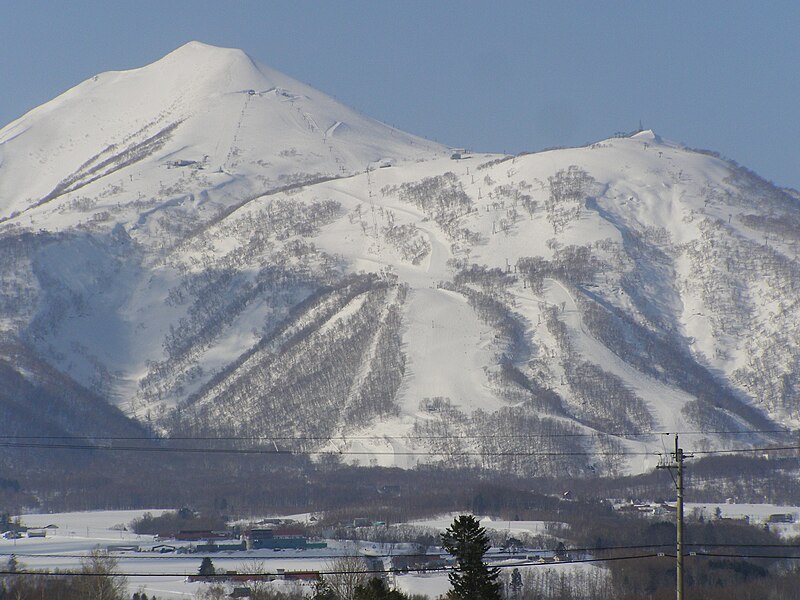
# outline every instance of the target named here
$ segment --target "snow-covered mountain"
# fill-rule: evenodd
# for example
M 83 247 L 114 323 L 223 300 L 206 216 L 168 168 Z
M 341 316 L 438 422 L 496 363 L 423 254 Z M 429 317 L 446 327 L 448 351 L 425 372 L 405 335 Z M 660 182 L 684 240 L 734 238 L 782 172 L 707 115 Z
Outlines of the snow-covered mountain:
M 102 398 L 123 412 L 103 419 L 132 428 L 123 413 L 167 434 L 245 435 L 297 450 L 363 451 L 362 461 L 407 466 L 419 460 L 477 464 L 527 474 L 639 471 L 652 465 L 650 458 L 618 456 L 619 451 L 661 450 L 659 431 L 698 431 L 690 439 L 696 449 L 743 445 L 743 440 L 721 432 L 796 427 L 800 421 L 800 309 L 800 201 L 796 192 L 776 188 L 745 169 L 710 153 L 690 150 L 647 131 L 586 146 L 512 157 L 456 152 L 373 121 L 299 82 L 254 62 L 244 53 L 193 42 L 140 70 L 100 74 L 0 129 L 0 376 L 40 387 L 60 377 L 69 383 L 71 412 L 56 426 L 68 433 L 87 433 L 86 409 Z M 27 413 L 0 392 L 1 407 L 23 429 Z

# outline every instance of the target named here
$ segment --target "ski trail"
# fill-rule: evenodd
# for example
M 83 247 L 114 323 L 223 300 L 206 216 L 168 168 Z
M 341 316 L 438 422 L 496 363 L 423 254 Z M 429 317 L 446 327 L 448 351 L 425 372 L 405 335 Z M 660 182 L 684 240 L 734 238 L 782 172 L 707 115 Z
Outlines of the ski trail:
M 225 160 L 222 167 L 227 170 L 231 167 L 230 163 L 235 151 L 236 150 L 240 132 L 247 108 L 249 104 L 251 96 L 247 93 L 245 93 L 245 100 L 237 121 L 234 131 L 233 137 Z
M 363 356 L 347 395 L 341 413 L 342 419 L 347 411 L 347 409 L 352 403 L 360 388 L 370 371 L 371 364 L 375 354 L 382 327 L 385 322 L 390 310 L 394 304 L 397 298 L 397 289 L 391 289 L 391 295 L 385 301 L 379 319 L 379 324 Z M 336 430 L 344 432 L 346 429 L 347 422 L 341 421 Z
M 635 369 L 599 341 L 586 329 L 579 309 L 569 290 L 559 281 L 548 278 L 544 296 L 551 304 L 565 307 L 560 311 L 561 319 L 571 331 L 571 338 L 578 352 L 584 357 L 588 357 L 605 370 L 619 377 L 641 398 L 647 403 L 648 409 L 655 417 L 657 422 L 656 429 L 679 430 L 686 427 L 681 415 L 681 410 L 685 404 L 694 398 L 688 394 L 672 388 L 657 381 Z M 651 398 L 659 398 L 660 402 L 656 403 L 652 402 Z

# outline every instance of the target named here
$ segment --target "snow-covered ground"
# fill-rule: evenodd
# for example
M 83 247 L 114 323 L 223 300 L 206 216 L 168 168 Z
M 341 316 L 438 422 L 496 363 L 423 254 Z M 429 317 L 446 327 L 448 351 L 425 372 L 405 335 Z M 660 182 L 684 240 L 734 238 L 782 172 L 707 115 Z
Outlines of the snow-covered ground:
M 130 592 L 141 591 L 167 599 L 190 598 L 203 589 L 204 583 L 187 583 L 187 576 L 197 573 L 203 554 L 162 554 L 148 550 L 161 543 L 190 547 L 188 542 L 160 541 L 151 536 L 137 535 L 124 529 L 131 521 L 147 512 L 161 514 L 158 510 L 129 510 L 125 511 L 101 511 L 21 515 L 23 523 L 31 528 L 48 528 L 46 538 L 0 539 L 0 562 L 14 554 L 24 569 L 69 570 L 80 569 L 81 559 L 92 551 L 112 549 L 111 553 L 118 561 L 118 571 L 126 575 Z M 343 542 L 328 540 L 328 548 L 303 550 L 221 552 L 209 554 L 216 568 L 234 571 L 257 570 L 261 572 L 276 572 L 280 569 L 326 571 L 337 556 L 351 555 L 355 552 L 368 556 L 399 554 L 409 551 L 402 543 L 388 546 L 367 542 Z M 770 529 L 785 538 L 800 535 L 800 507 L 768 504 L 716 504 L 686 503 L 687 514 L 701 513 L 707 518 L 716 518 L 717 507 L 722 518 L 748 518 L 751 525 L 764 525 L 772 514 L 791 514 L 795 523 L 769 523 Z M 407 593 L 425 594 L 433 599 L 448 592 L 449 584 L 446 572 L 392 574 L 388 577 L 390 584 Z M 544 533 L 547 523 L 542 521 L 501 521 L 481 516 L 481 525 L 487 529 L 512 535 Z M 601 573 L 605 571 L 602 564 L 554 563 L 543 565 L 505 559 L 502 554 L 492 550 L 488 556 L 497 556 L 493 563 L 526 569 L 545 569 L 557 572 L 579 569 Z M 411 525 L 434 528 L 442 533 L 459 513 L 453 513 L 430 519 L 414 520 Z M 132 546 L 140 548 L 138 552 L 113 550 L 115 546 Z M 299 521 L 308 520 L 310 513 L 284 517 Z M 300 584 L 277 581 L 270 584 L 277 587 Z
M 100 511 L 21 515 L 24 524 L 31 528 L 47 528 L 45 538 L 0 539 L 0 561 L 4 562 L 13 553 L 24 569 L 75 570 L 80 568 L 81 560 L 93 550 L 109 550 L 118 561 L 118 571 L 127 576 L 129 591 L 141 591 L 166 599 L 189 598 L 202 589 L 205 583 L 187 583 L 186 577 L 198 571 L 203 554 L 157 553 L 148 550 L 161 543 L 190 547 L 188 542 L 160 541 L 151 536 L 138 535 L 124 529 L 131 521 L 147 512 L 161 514 L 158 510 L 130 510 L 126 511 Z M 217 569 L 242 571 L 254 568 L 261 572 L 275 572 L 279 569 L 325 571 L 336 557 L 360 552 L 366 556 L 398 554 L 409 551 L 403 544 L 387 546 L 366 542 L 353 543 L 328 540 L 328 548 L 301 550 L 257 550 L 208 554 Z M 389 577 L 390 583 L 405 592 L 424 594 L 434 598 L 447 592 L 449 584 L 446 572 L 396 574 Z M 488 529 L 505 531 L 511 534 L 543 532 L 546 523 L 535 521 L 494 521 L 485 516 L 480 523 Z M 431 527 L 442 531 L 452 523 L 454 514 L 438 518 L 414 521 L 413 525 Z M 519 569 L 603 569 L 598 565 L 554 564 L 543 566 L 527 564 Z M 141 551 L 118 551 L 115 546 L 137 546 Z M 291 515 L 292 519 L 303 520 L 307 515 Z M 291 585 L 287 582 L 274 582 L 276 586 Z M 507 561 L 498 564 L 517 564 Z
M 521 533 L 536 535 L 545 533 L 548 522 L 544 521 L 515 521 L 495 520 L 488 516 L 476 516 L 480 521 L 481 526 L 488 530 L 492 530 L 500 532 L 505 532 L 512 536 Z M 414 525 L 433 528 L 442 532 L 452 525 L 454 518 L 464 513 L 451 513 L 431 519 L 425 519 L 415 520 L 411 522 Z
M 100 511 L 22 515 L 23 524 L 31 528 L 48 528 L 46 538 L 0 539 L 0 554 L 7 556 L 14 553 L 24 569 L 80 569 L 81 559 L 95 549 L 107 550 L 111 547 L 111 553 L 118 561 L 118 572 L 127 575 L 130 592 L 142 590 L 162 598 L 189 598 L 204 587 L 202 583 L 187 583 L 186 576 L 197 573 L 203 554 L 189 554 L 163 553 L 146 551 L 162 543 L 190 546 L 187 542 L 157 541 L 154 536 L 137 534 L 123 530 L 134 519 L 140 517 L 146 512 L 161 514 L 158 510 L 135 510 L 131 511 Z M 216 568 L 241 571 L 257 567 L 258 571 L 275 572 L 279 569 L 292 570 L 323 570 L 333 555 L 349 553 L 345 546 L 332 541 L 330 549 L 284 550 L 277 552 L 263 550 L 214 553 L 210 555 Z M 113 550 L 113 546 L 134 546 L 143 550 L 138 552 Z
M 800 537 L 800 507 L 769 504 L 725 503 L 720 504 L 698 503 L 686 503 L 684 509 L 687 514 L 701 514 L 707 519 L 714 519 L 717 515 L 718 508 L 720 518 L 742 519 L 746 518 L 751 525 L 768 525 L 770 530 L 783 538 Z M 791 515 L 792 523 L 780 522 L 770 522 L 770 515 Z

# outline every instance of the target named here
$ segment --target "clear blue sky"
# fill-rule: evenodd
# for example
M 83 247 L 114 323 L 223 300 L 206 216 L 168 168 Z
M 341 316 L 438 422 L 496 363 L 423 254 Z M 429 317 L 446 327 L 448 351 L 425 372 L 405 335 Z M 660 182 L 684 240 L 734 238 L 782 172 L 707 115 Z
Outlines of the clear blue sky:
M 243 48 L 252 58 L 316 87 L 364 113 L 412 133 L 475 150 L 516 152 L 558 145 L 578 145 L 636 128 L 640 122 L 667 138 L 692 146 L 717 150 L 779 185 L 800 188 L 800 64 L 800 3 L 790 0 L 762 3 L 738 1 L 600 2 L 514 0 L 489 2 L 443 0 L 275 2 L 256 0 L 181 1 L 0 0 L 0 124 L 5 124 L 98 72 L 143 66 L 192 39 L 223 46 Z

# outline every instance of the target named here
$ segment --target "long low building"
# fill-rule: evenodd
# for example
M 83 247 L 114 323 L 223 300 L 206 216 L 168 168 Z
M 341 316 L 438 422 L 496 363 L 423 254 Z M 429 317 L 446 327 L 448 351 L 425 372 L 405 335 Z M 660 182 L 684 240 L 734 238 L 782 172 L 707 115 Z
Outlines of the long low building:
M 245 540 L 247 549 L 296 549 L 319 548 L 327 547 L 326 543 L 310 543 L 302 531 L 302 530 L 290 528 L 257 528 L 249 530 L 245 535 Z

